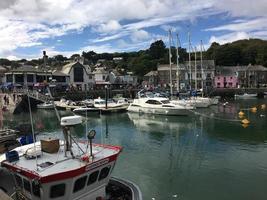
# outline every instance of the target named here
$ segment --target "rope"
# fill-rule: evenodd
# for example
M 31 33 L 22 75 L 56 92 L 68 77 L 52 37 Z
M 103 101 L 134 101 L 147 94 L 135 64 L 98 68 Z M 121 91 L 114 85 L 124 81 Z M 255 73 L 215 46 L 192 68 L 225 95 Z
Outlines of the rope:
M 205 114 L 191 110 L 188 110 L 191 112 L 195 114 L 195 115 L 199 115 L 207 118 L 219 120 L 233 122 L 239 122 L 242 120 L 238 119 L 228 119 L 220 117 L 212 116 L 211 116 L 207 114 Z

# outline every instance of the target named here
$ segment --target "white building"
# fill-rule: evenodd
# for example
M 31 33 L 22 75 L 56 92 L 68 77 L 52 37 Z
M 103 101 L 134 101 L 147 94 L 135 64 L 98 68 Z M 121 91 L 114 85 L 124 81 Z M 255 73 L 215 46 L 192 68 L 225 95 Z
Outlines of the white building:
M 91 70 L 90 66 L 86 65 L 83 65 L 78 61 L 74 62 L 72 62 L 63 66 L 61 70 L 61 72 L 69 76 L 70 78 L 70 85 L 81 89 L 84 90 L 87 88 L 92 88 L 92 87 L 94 84 L 94 77 L 91 71 Z

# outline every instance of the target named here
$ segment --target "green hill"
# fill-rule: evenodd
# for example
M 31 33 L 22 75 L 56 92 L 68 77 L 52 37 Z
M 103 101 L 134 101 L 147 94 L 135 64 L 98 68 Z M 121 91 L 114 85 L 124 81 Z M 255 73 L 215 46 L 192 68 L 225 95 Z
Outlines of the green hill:
M 240 40 L 222 45 L 220 45 L 217 43 L 212 43 L 212 44 L 209 49 L 205 52 L 205 57 L 209 59 L 214 59 L 217 66 L 218 65 L 230 66 L 239 65 L 244 65 L 253 64 L 251 65 L 257 64 L 262 65 L 267 67 L 267 41 L 259 39 L 251 39 L 247 40 Z

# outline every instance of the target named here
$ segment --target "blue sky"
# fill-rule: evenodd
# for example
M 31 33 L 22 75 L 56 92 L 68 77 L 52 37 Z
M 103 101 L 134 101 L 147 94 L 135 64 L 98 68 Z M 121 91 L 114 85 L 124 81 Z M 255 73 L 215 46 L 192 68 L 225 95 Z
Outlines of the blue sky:
M 149 45 L 156 40 L 162 39 L 168 47 L 168 30 L 171 29 L 174 36 L 178 33 L 180 38 L 182 47 L 188 47 L 188 31 L 191 34 L 192 46 L 199 48 L 200 42 L 202 40 L 206 50 L 212 42 L 217 42 L 221 44 L 241 39 L 258 38 L 267 39 L 267 0 L 259 0 L 255 1 L 247 0 L 100 0 L 10 0 L 0 2 L 0 57 L 12 59 L 28 58 L 28 59 L 41 57 L 43 49 L 47 51 L 48 56 L 53 56 L 59 54 L 67 56 L 84 51 L 88 51 L 92 50 L 99 53 L 106 52 L 115 52 L 132 51 L 149 48 Z

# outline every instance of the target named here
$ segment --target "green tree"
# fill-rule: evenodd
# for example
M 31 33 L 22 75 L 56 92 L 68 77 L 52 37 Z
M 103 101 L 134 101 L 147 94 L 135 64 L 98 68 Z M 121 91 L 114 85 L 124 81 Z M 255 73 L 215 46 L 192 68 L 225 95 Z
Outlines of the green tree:
M 156 41 L 150 45 L 149 52 L 150 56 L 154 59 L 159 59 L 164 57 L 165 51 L 166 46 L 165 45 L 163 41 L 162 40 L 158 40 Z

